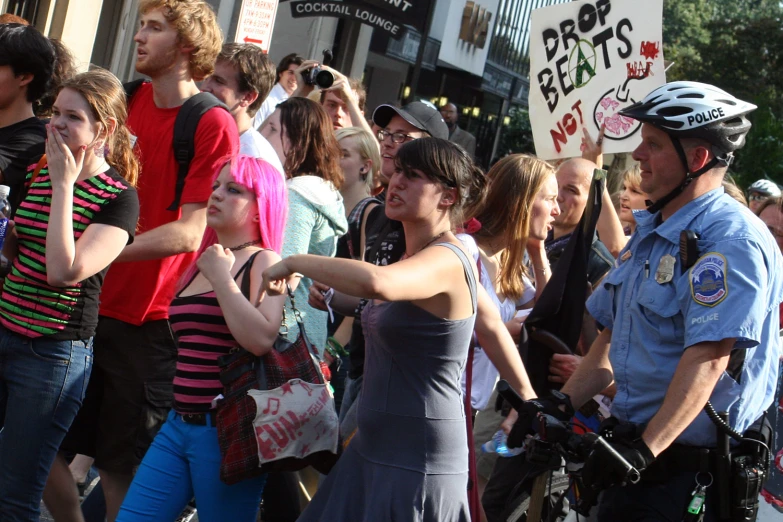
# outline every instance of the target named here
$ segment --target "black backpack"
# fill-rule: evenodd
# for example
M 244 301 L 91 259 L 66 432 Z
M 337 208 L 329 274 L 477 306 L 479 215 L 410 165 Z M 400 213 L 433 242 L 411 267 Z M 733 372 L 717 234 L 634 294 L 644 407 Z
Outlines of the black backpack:
M 174 155 L 178 165 L 178 171 L 176 183 L 174 200 L 166 210 L 176 211 L 179 206 L 189 166 L 195 154 L 195 135 L 200 118 L 209 110 L 215 107 L 221 107 L 228 112 L 228 107 L 210 93 L 200 92 L 184 102 L 177 115 L 174 126 L 173 143 Z M 123 84 L 129 104 L 130 99 L 137 89 L 146 81 L 140 79 Z

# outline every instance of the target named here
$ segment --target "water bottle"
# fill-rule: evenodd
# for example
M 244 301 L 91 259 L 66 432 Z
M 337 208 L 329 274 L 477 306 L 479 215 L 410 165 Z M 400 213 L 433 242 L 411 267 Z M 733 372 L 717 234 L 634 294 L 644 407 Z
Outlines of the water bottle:
M 10 187 L 4 185 L 0 185 L 0 213 L 3 217 L 0 217 L 0 251 L 1 251 L 8 229 L 9 217 L 11 214 L 11 207 L 9 201 Z M 6 274 L 9 263 L 5 257 L 0 254 L 0 275 Z
M 482 451 L 486 453 L 496 453 L 501 457 L 512 457 L 521 454 L 523 451 L 523 447 L 511 449 L 507 447 L 507 436 L 502 430 L 498 430 L 492 438 L 492 439 L 481 446 Z

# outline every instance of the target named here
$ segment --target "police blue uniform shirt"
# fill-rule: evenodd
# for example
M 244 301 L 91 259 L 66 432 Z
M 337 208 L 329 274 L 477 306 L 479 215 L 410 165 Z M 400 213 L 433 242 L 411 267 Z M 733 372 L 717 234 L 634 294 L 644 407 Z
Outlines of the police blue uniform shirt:
M 731 425 L 741 433 L 759 418 L 772 401 L 778 376 L 779 330 L 778 305 L 783 299 L 783 259 L 771 234 L 758 218 L 718 188 L 690 202 L 657 227 L 659 216 L 642 211 L 633 213 L 637 223 L 636 231 L 603 282 L 587 302 L 588 311 L 599 322 L 612 330 L 609 356 L 617 388 L 611 414 L 622 421 L 646 425 L 660 408 L 685 348 L 702 342 L 736 338 L 735 350 L 745 349 L 745 359 L 738 382 L 724 371 L 710 398 L 716 411 L 729 411 Z M 716 446 L 716 428 L 702 410 L 696 419 L 677 439 L 679 443 L 700 446 Z M 699 234 L 698 249 L 700 257 L 690 270 L 683 273 L 679 253 L 680 232 L 687 229 Z M 665 255 L 674 265 L 670 282 L 656 282 L 656 274 Z M 645 261 L 649 261 L 649 275 L 645 275 Z M 667 280 L 665 268 L 658 279 Z

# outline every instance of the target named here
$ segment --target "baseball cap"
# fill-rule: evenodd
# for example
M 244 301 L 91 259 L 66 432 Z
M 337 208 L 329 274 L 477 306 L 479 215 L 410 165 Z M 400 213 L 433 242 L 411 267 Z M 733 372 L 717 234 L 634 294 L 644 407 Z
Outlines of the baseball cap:
M 425 132 L 429 133 L 432 137 L 444 139 L 448 139 L 449 135 L 448 128 L 439 111 L 433 104 L 425 101 L 414 101 L 400 108 L 394 106 L 389 104 L 383 104 L 377 107 L 374 112 L 372 118 L 374 123 L 380 127 L 385 128 L 394 116 L 398 115 L 415 127 Z

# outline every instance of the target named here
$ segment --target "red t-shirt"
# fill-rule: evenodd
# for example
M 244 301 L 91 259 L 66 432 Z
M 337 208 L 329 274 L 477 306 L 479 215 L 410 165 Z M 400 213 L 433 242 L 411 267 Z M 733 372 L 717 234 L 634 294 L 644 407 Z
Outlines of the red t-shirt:
M 154 105 L 152 83 L 143 83 L 131 98 L 127 124 L 137 139 L 135 150 L 142 166 L 137 188 L 140 206 L 138 235 L 180 218 L 182 210 L 172 211 L 165 210 L 173 202 L 178 168 L 172 148 L 174 123 L 180 107 L 161 109 Z M 106 275 L 101 295 L 100 314 L 137 325 L 148 321 L 168 318 L 169 305 L 174 295 L 174 289 L 181 275 L 194 260 L 196 254 L 181 254 L 160 259 L 113 264 Z M 238 151 L 239 144 L 238 131 L 232 116 L 222 108 L 214 108 L 205 113 L 198 124 L 195 140 L 195 154 L 189 168 L 180 204 L 207 202 L 212 190 L 212 181 L 223 161 Z

